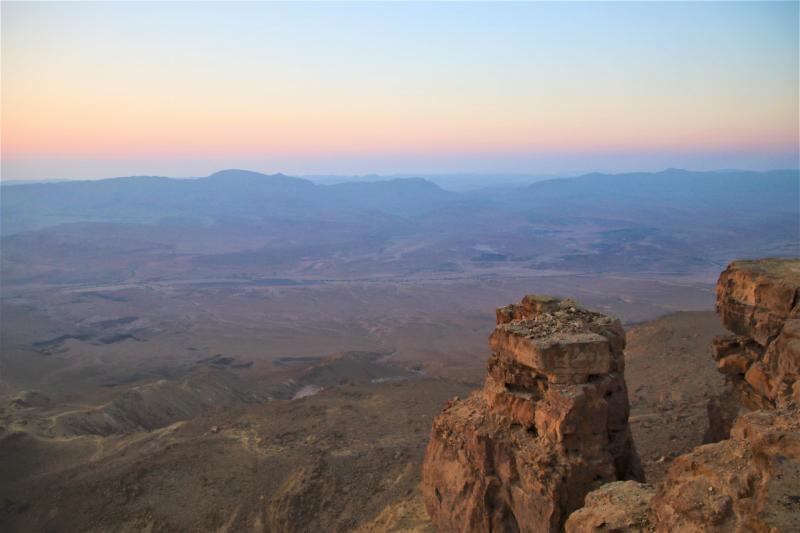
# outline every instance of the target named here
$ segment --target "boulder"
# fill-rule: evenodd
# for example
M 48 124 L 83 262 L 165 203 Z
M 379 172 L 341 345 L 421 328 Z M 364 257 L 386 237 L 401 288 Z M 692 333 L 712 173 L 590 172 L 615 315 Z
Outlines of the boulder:
M 654 530 L 649 517 L 650 503 L 655 493 L 655 489 L 649 485 L 632 481 L 618 481 L 609 483 L 590 493 L 586 497 L 584 507 L 571 514 L 565 525 L 565 533 L 589 533 L 614 532 L 647 533 Z

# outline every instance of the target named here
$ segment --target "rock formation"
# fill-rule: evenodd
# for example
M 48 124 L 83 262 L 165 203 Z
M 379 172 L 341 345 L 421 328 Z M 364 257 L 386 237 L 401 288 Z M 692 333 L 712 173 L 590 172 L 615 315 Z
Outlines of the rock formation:
M 541 296 L 526 296 L 520 304 L 497 309 L 497 325 L 489 340 L 492 349 L 485 386 L 464 400 L 454 399 L 434 421 L 423 467 L 422 497 L 435 527 L 441 532 L 492 531 L 559 531 L 569 513 L 583 505 L 585 494 L 611 481 L 641 478 L 641 470 L 629 431 L 627 391 L 623 375 L 625 336 L 619 320 L 581 308 L 573 301 Z
M 651 503 L 653 521 L 659 531 L 742 531 L 789 532 L 800 531 L 800 416 L 795 408 L 772 411 L 754 411 L 739 418 L 731 431 L 731 438 L 718 443 L 702 446 L 676 460 L 671 467 L 665 480 L 659 487 Z
M 610 484 L 586 496 L 586 507 L 571 515 L 565 526 L 567 533 L 581 533 L 613 530 L 622 533 L 650 531 L 721 532 L 735 531 L 780 532 L 800 531 L 800 411 L 797 404 L 800 396 L 800 260 L 735 261 L 721 274 L 717 288 L 717 308 L 725 326 L 735 334 L 714 340 L 714 355 L 721 371 L 730 377 L 734 391 L 725 402 L 717 402 L 710 411 L 712 427 L 725 440 L 701 446 L 673 461 L 665 479 L 654 490 L 645 486 Z M 728 433 L 729 419 L 741 413 Z
M 800 274 L 800 261 L 775 260 L 735 261 L 721 274 L 717 287 L 717 309 L 725 327 L 734 334 L 716 338 L 713 344 L 713 352 L 719 368 L 731 381 L 731 389 L 729 393 L 709 403 L 709 430 L 706 441 L 712 442 L 727 438 L 734 420 L 740 415 L 756 409 L 767 409 L 786 404 L 789 400 L 800 401 Z
M 656 491 L 652 486 L 634 481 L 617 481 L 605 485 L 586 496 L 584 507 L 574 512 L 569 518 L 565 527 L 566 531 L 573 533 L 598 532 L 604 531 L 613 532 L 638 533 L 650 533 L 653 529 L 649 516 L 651 501 Z

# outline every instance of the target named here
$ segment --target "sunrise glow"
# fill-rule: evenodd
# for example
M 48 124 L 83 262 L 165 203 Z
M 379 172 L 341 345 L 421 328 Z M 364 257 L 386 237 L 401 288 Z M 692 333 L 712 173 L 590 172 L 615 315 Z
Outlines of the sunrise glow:
M 710 167 L 735 153 L 733 164 L 754 167 L 795 167 L 798 147 L 798 53 L 798 3 L 614 4 L 404 4 L 164 4 L 2 3 L 2 138 L 3 178 L 95 177 L 164 171 L 186 176 L 242 162 L 265 171 L 303 172 L 448 171 L 470 168 L 519 171 L 558 170 L 616 165 L 622 170 L 639 162 Z

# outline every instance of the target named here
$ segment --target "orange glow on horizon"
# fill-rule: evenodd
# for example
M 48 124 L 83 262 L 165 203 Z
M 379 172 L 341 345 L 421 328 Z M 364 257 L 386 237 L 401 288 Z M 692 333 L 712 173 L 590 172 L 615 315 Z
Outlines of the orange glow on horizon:
M 202 157 L 232 159 L 264 155 L 293 157 L 415 155 L 431 156 L 537 154 L 752 152 L 794 154 L 799 148 L 797 5 L 657 4 L 384 5 L 164 4 L 5 4 L 2 19 L 2 158 L 33 163 L 38 158 L 129 159 Z M 320 13 L 337 19 L 332 25 Z

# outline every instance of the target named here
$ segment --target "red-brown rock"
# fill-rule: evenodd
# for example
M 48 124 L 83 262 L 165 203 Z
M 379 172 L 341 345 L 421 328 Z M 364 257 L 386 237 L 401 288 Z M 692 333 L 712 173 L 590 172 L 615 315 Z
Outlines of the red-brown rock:
M 565 526 L 568 533 L 582 533 L 613 530 L 622 533 L 649 531 L 668 532 L 800 532 L 800 378 L 800 322 L 798 298 L 800 294 L 800 260 L 765 260 L 733 263 L 719 278 L 717 307 L 725 325 L 737 335 L 720 337 L 714 341 L 714 357 L 731 381 L 731 392 L 710 404 L 710 433 L 718 442 L 701 446 L 675 460 L 653 496 L 646 491 L 611 483 L 586 496 L 586 508 L 571 515 Z M 621 517 L 636 513 L 644 518 L 627 524 Z
M 696 448 L 692 453 L 680 457 L 674 461 L 665 480 L 661 483 L 652 502 L 651 518 L 659 531 L 714 532 L 745 531 L 784 532 L 800 531 L 800 413 L 795 409 L 784 409 L 776 411 L 756 411 L 739 418 L 731 431 L 731 439 Z
M 648 533 L 654 531 L 649 515 L 650 503 L 655 493 L 655 489 L 651 486 L 633 481 L 617 481 L 605 485 L 586 496 L 584 507 L 576 511 L 570 516 L 565 525 L 565 533 L 600 533 L 605 532 Z
M 797 316 L 798 292 L 800 288 L 800 260 L 763 259 L 752 261 L 734 261 L 720 276 L 717 286 L 717 309 L 726 328 L 738 335 L 752 338 L 762 346 L 769 344 L 780 332 L 786 320 L 792 316 Z
M 800 260 L 786 260 L 769 259 L 756 261 L 738 261 L 731 264 L 720 276 L 717 286 L 717 309 L 725 326 L 737 335 L 736 337 L 720 337 L 714 341 L 714 353 L 720 369 L 733 381 L 742 380 L 749 386 L 751 392 L 770 404 L 783 404 L 794 395 L 793 385 L 800 377 Z
M 567 533 L 593 533 L 603 531 L 614 531 L 618 533 L 668 532 L 705 533 L 752 532 L 776 533 L 800 531 L 800 413 L 794 408 L 772 411 L 757 411 L 746 414 L 737 421 L 731 432 L 731 439 L 698 447 L 693 451 L 676 459 L 654 493 L 646 486 L 618 483 L 608 484 L 586 496 L 586 506 L 570 516 L 565 527 Z
M 465 400 L 453 402 L 435 419 L 423 467 L 423 494 L 429 515 L 439 532 L 492 531 L 558 531 L 569 513 L 580 507 L 587 492 L 608 482 L 622 479 L 641 478 L 641 470 L 628 427 L 628 400 L 623 374 L 624 331 L 617 319 L 582 309 L 573 301 L 540 296 L 526 296 L 520 304 L 497 309 L 497 326 L 489 339 L 492 350 L 485 387 Z

